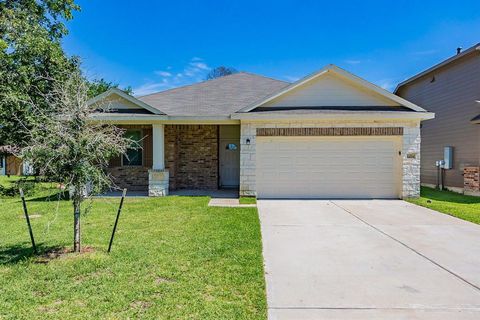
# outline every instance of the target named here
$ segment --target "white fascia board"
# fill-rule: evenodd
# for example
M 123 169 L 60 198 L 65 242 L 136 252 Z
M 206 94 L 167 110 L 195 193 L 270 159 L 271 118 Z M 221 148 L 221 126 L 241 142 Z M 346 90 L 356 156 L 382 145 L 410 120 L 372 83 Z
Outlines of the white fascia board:
M 169 116 L 165 115 L 159 115 L 129 114 L 125 114 L 103 113 L 99 113 L 97 114 L 93 114 L 89 117 L 94 121 L 106 121 L 110 122 L 121 121 L 144 121 L 148 122 L 162 120 L 167 120 Z
M 89 105 L 98 104 L 102 103 L 100 102 L 113 94 L 115 94 L 140 107 L 141 108 L 145 109 L 157 115 L 166 114 L 159 110 L 133 97 L 121 90 L 117 88 L 111 88 L 105 92 L 91 99 L 86 103 Z
M 167 124 L 239 124 L 241 121 L 233 119 L 229 116 L 173 116 L 161 115 L 127 114 L 101 113 L 96 114 L 92 114 L 91 119 L 98 122 L 103 121 L 111 123 L 124 124 L 130 123 L 135 124 L 141 123 L 146 124 L 160 123 Z
M 335 73 L 344 77 L 357 84 L 378 94 L 403 106 L 419 112 L 425 112 L 426 110 L 384 89 L 375 85 L 332 64 L 330 64 L 320 70 L 297 81 L 264 99 L 236 112 L 239 113 L 243 113 L 248 112 L 298 87 L 303 85 L 308 82 L 314 80 L 314 79 L 330 72 Z
M 238 113 L 232 114 L 232 119 L 247 120 L 323 120 L 370 120 L 380 119 L 383 120 L 387 119 L 412 120 L 427 120 L 432 119 L 435 117 L 434 113 L 429 112 L 389 111 L 381 112 L 383 111 L 376 111 L 352 112 L 346 111 L 344 112 L 330 112 L 316 113 L 294 114 L 290 113 L 286 114 L 256 113 Z

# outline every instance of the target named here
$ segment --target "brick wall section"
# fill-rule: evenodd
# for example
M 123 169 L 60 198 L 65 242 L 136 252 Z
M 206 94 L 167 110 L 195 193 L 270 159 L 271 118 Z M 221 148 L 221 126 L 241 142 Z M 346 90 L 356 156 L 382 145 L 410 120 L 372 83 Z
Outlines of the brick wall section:
M 170 186 L 170 190 L 183 189 L 211 189 L 213 190 L 218 188 L 218 125 L 165 125 L 165 151 L 166 169 L 168 169 L 170 176 L 169 180 Z
M 324 128 L 312 127 L 314 128 L 257 128 L 257 136 L 380 136 L 403 135 L 403 127 L 350 127 Z
M 141 129 L 143 134 L 142 147 L 143 145 L 143 166 L 135 166 L 129 167 L 125 166 L 121 167 L 121 156 L 111 159 L 107 171 L 111 176 L 116 186 L 122 189 L 126 188 L 130 191 L 148 191 L 148 171 L 152 166 L 153 158 L 152 129 L 152 125 L 122 125 L 118 127 L 125 129 Z
M 376 130 L 386 130 L 380 128 L 392 128 L 392 132 L 399 133 L 399 127 L 403 133 L 402 140 L 402 193 L 401 197 L 405 198 L 412 197 L 418 197 L 420 193 L 420 125 L 419 121 L 407 121 L 403 122 L 385 121 L 339 121 L 315 120 L 289 121 L 285 120 L 276 122 L 250 121 L 242 121 L 241 126 L 241 145 L 240 194 L 244 196 L 256 196 L 256 182 L 255 178 L 256 162 L 256 142 L 257 130 L 261 128 L 298 128 L 294 130 L 309 128 L 312 132 L 319 131 L 337 130 L 333 128 L 350 128 L 354 132 L 360 130 L 357 128 L 365 128 L 367 132 L 376 132 Z M 251 144 L 245 143 L 248 138 Z
M 118 167 L 108 168 L 107 171 L 111 176 L 116 187 L 120 189 L 126 188 L 130 191 L 148 191 L 148 172 L 149 168 L 145 167 L 135 166 L 137 167 L 131 166 L 133 167 Z
M 480 193 L 480 167 L 465 167 L 463 173 L 464 171 L 464 192 L 469 194 L 473 194 Z

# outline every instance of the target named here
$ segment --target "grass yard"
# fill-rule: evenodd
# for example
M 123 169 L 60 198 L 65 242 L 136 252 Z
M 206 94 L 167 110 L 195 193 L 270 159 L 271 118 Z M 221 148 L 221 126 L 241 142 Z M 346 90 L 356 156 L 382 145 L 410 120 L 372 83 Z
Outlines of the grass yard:
M 239 199 L 239 203 L 242 204 L 256 204 L 257 202 L 256 203 L 256 198 L 254 197 L 240 197 Z
M 44 253 L 72 246 L 73 228 L 72 206 L 69 201 L 30 197 L 28 204 L 37 244 L 43 253 L 40 257 L 32 256 L 27 228 L 19 199 L 6 198 L 0 199 L 0 302 L 0 319 L 124 319 L 129 318 L 164 319 L 266 319 L 266 304 L 259 222 L 256 208 L 229 208 L 207 207 L 209 197 L 126 198 L 111 255 L 106 252 L 119 200 L 115 198 L 95 199 L 88 213 L 82 216 L 82 245 L 93 249 L 79 255 L 68 253 L 55 258 L 47 257 Z
M 468 196 L 449 191 L 441 191 L 426 187 L 421 187 L 421 197 L 416 199 L 408 199 L 409 202 L 422 206 L 466 220 L 475 223 L 480 224 L 480 197 Z

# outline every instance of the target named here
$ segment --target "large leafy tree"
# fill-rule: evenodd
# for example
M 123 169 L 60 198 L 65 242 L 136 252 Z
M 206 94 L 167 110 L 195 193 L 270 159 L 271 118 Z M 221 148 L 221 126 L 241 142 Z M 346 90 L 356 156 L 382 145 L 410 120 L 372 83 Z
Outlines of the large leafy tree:
M 73 18 L 73 13 L 81 8 L 71 0 L 0 0 L 0 145 L 11 145 L 24 146 L 27 142 L 26 130 L 31 126 L 32 119 L 35 115 L 26 101 L 30 99 L 44 112 L 49 112 L 49 107 L 38 93 L 46 94 L 52 90 L 54 81 L 65 80 L 65 76 L 78 68 L 79 63 L 77 58 L 67 56 L 61 46 L 61 39 L 68 33 L 64 22 Z

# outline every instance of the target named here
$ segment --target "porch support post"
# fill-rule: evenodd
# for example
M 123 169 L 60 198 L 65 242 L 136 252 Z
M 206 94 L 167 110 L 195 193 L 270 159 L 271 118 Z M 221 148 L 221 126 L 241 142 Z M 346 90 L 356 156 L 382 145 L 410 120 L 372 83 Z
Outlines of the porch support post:
M 168 195 L 169 185 L 169 174 L 168 170 L 165 170 L 164 133 L 164 124 L 152 124 L 152 148 L 153 154 L 152 169 L 149 170 L 149 196 L 155 197 Z
M 153 164 L 152 169 L 159 170 L 165 170 L 164 145 L 164 124 L 152 124 L 153 146 Z

